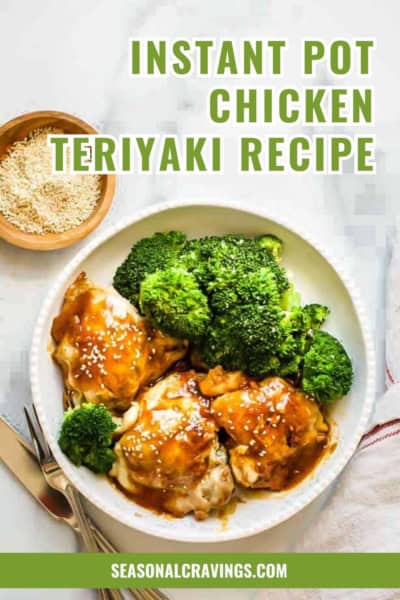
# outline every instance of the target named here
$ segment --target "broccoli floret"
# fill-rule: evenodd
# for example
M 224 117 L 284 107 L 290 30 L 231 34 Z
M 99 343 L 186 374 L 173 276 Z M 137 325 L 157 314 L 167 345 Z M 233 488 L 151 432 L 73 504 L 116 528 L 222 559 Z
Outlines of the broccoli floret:
M 216 288 L 216 282 L 223 286 L 225 280 L 231 281 L 237 276 L 264 268 L 268 268 L 274 272 L 280 294 L 288 288 L 289 284 L 285 270 L 280 268 L 269 252 L 265 252 L 254 239 L 250 239 L 240 235 L 229 234 L 221 237 L 210 237 L 188 242 L 181 253 L 180 258 L 184 267 L 195 275 L 199 283 L 206 292 L 211 291 Z
M 150 318 L 152 322 L 164 332 L 177 338 L 194 340 L 202 336 L 210 319 L 210 311 L 208 305 L 207 298 L 200 289 L 194 276 L 182 269 L 172 267 L 147 275 L 141 284 L 139 303 L 142 313 Z
M 118 268 L 114 276 L 113 285 L 117 291 L 135 305 L 138 303 L 140 284 L 146 275 L 154 272 L 158 269 L 163 269 L 174 264 L 186 241 L 186 237 L 184 233 L 176 231 L 161 233 L 156 233 L 151 237 L 142 239 L 133 246 L 127 258 Z
M 237 305 L 249 304 L 252 303 L 274 305 L 278 306 L 280 301 L 280 294 L 274 271 L 269 268 L 263 267 L 257 271 L 253 271 L 249 273 L 241 273 L 237 276 L 227 277 L 222 281 L 216 280 L 209 286 L 210 290 L 210 306 L 214 312 L 224 314 Z
M 225 369 L 232 370 L 239 369 L 255 376 L 268 374 L 280 362 L 273 359 L 282 340 L 282 331 L 280 325 L 282 313 L 279 307 L 259 304 L 249 304 L 247 305 L 238 305 L 224 315 L 215 317 L 207 331 L 200 354 L 207 366 L 211 367 L 221 364 Z
M 276 372 L 281 376 L 298 376 L 302 366 L 304 356 L 310 346 L 312 339 L 312 333 L 314 329 L 318 329 L 323 323 L 329 313 L 329 309 L 324 306 L 316 304 L 312 304 L 301 307 L 296 297 L 287 303 L 292 306 L 286 313 L 281 323 L 283 339 L 279 347 L 278 354 L 280 361 L 279 367 Z
M 243 306 L 238 306 L 231 314 L 235 328 L 237 329 L 241 340 L 245 347 L 250 351 L 255 352 L 259 351 L 266 352 L 273 354 L 277 349 L 282 340 L 282 332 L 280 323 L 282 314 L 279 307 L 257 304 L 251 304 Z
M 76 466 L 84 465 L 96 473 L 105 473 L 109 471 L 115 459 L 114 453 L 111 447 L 112 441 L 112 433 L 116 426 L 108 410 L 102 405 L 85 403 L 79 407 L 69 410 L 65 413 L 58 441 L 61 449 Z
M 300 370 L 304 354 L 308 347 L 311 329 L 311 322 L 309 316 L 301 306 L 294 306 L 290 311 L 286 311 L 281 323 L 282 336 L 282 340 L 277 351 L 279 359 L 279 366 L 275 373 L 282 376 L 297 376 Z
M 281 322 L 282 333 L 283 337 L 283 342 L 279 348 L 279 352 L 282 357 L 287 357 L 291 358 L 294 354 L 298 354 L 302 352 L 303 348 L 304 337 L 310 329 L 309 325 L 310 323 L 308 316 L 301 307 L 296 307 L 286 313 Z
M 266 234 L 268 235 L 263 235 L 256 238 L 256 241 L 260 247 L 269 251 L 275 261 L 279 262 L 281 258 L 283 249 L 283 243 L 281 239 L 276 236 L 271 234 Z
M 230 317 L 220 316 L 216 316 L 207 330 L 205 337 L 203 338 L 201 346 L 197 347 L 195 351 L 207 367 L 213 367 L 221 364 L 226 370 L 246 370 L 247 362 L 244 347 L 240 345 L 234 325 Z
M 323 325 L 330 313 L 329 308 L 323 305 L 317 304 L 309 304 L 304 306 L 304 310 L 308 315 L 310 319 L 310 327 L 313 329 L 319 329 Z
M 347 394 L 351 387 L 353 378 L 353 372 L 351 360 L 340 342 L 327 332 L 317 330 L 313 332 L 313 337 L 311 345 L 304 357 L 304 361 L 301 385 L 304 391 L 314 397 L 322 403 L 329 403 Z
M 206 292 L 206 283 L 209 278 L 207 266 L 207 262 L 210 255 L 212 246 L 216 243 L 217 238 L 203 238 L 199 239 L 188 240 L 183 247 L 179 255 L 179 266 L 193 274 L 201 288 Z
M 284 378 L 288 377 L 297 381 L 298 377 L 301 367 L 303 356 L 300 354 L 295 354 L 289 359 L 281 360 L 274 373 L 279 376 Z
M 83 464 L 91 470 L 96 473 L 108 473 L 110 470 L 115 460 L 115 456 L 114 452 L 112 448 L 98 447 L 91 450 L 86 454 L 85 459 Z

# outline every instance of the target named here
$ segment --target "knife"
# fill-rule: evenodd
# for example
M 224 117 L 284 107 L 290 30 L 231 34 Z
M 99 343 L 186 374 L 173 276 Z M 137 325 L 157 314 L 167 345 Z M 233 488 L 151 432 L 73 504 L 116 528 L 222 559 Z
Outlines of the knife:
M 0 450 L 0 459 L 38 502 L 42 507 L 54 517 L 59 519 L 63 519 L 67 521 L 72 520 L 72 511 L 67 501 L 62 494 L 49 487 L 44 478 L 33 449 L 30 445 L 4 418 L 0 416 L 0 437 L 1 441 Z

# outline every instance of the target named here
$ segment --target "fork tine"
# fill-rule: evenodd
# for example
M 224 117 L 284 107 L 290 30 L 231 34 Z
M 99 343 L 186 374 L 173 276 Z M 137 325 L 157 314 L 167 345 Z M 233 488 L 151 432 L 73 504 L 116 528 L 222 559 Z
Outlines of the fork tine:
M 33 424 L 36 437 L 45 455 L 47 449 L 45 440 L 40 424 L 38 420 L 38 416 L 33 405 L 32 404 L 31 414 L 32 424 Z
M 52 456 L 52 452 L 44 435 L 43 431 L 38 415 L 35 405 L 33 403 L 32 407 L 33 411 L 36 421 L 36 428 L 39 433 L 40 433 L 42 446 L 45 452 L 50 457 Z
M 44 452 L 41 446 L 40 441 L 38 437 L 31 417 L 28 408 L 24 405 L 24 411 L 26 419 L 32 440 L 33 444 L 38 460 L 41 461 L 44 459 Z

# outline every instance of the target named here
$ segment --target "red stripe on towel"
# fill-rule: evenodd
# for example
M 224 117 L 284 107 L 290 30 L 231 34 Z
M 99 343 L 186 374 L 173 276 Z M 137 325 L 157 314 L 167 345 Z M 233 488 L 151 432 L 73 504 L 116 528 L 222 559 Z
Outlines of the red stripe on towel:
M 368 440 L 371 436 L 375 435 L 380 432 L 387 428 L 391 427 L 397 424 L 400 424 L 400 418 L 398 418 L 385 423 L 376 425 L 374 428 L 362 436 L 360 443 L 361 444 L 366 440 Z
M 367 443 L 361 445 L 359 448 L 361 450 L 376 444 L 377 443 L 385 440 L 389 438 L 396 437 L 394 436 L 400 435 L 400 429 L 396 430 L 388 433 L 387 434 L 373 439 Z
M 392 375 L 388 367 L 386 365 L 386 374 L 391 384 L 394 384 L 395 382 L 395 380 Z

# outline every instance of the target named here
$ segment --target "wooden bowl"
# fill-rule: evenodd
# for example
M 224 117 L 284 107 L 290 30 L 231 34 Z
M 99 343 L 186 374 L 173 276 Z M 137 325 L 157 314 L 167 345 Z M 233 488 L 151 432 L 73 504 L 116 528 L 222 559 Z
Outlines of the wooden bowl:
M 10 223 L 0 213 L 0 237 L 12 244 L 27 249 L 45 251 L 63 248 L 73 244 L 85 237 L 97 227 L 106 215 L 111 205 L 115 191 L 116 175 L 99 175 L 101 179 L 101 194 L 95 209 L 87 219 L 78 226 L 61 233 L 54 233 L 38 234 L 25 232 Z M 7 151 L 12 144 L 27 137 L 33 130 L 45 127 L 53 127 L 59 129 L 68 134 L 96 134 L 97 132 L 94 128 L 85 122 L 69 114 L 55 111 L 38 111 L 24 114 L 6 123 L 0 127 L 0 160 L 5 157 Z

